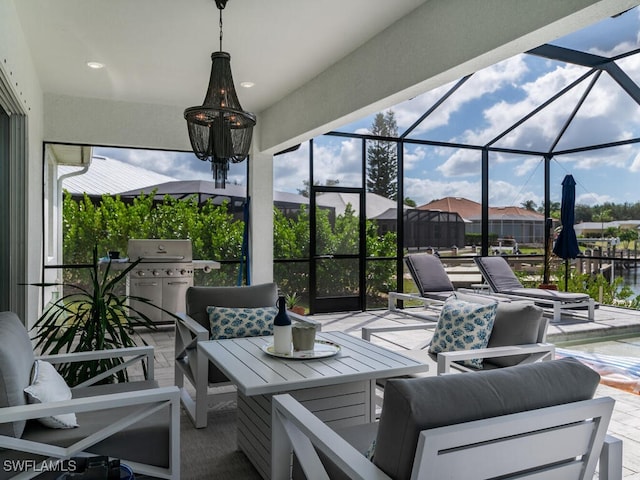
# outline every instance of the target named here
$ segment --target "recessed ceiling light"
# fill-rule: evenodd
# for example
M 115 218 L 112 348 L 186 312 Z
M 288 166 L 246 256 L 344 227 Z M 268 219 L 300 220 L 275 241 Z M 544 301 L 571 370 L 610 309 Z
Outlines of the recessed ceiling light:
M 104 64 L 103 64 L 99 62 L 90 61 L 86 63 L 88 67 L 94 69 L 99 69 L 104 68 Z
M 252 88 L 255 84 L 254 82 L 246 81 L 240 83 L 240 86 L 246 88 Z

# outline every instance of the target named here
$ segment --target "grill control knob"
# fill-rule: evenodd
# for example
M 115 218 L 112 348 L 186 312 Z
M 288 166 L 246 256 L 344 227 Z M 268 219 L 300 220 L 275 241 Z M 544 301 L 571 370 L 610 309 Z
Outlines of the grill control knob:
M 166 272 L 167 275 L 172 276 L 174 273 L 174 271 L 170 269 L 169 268 Z
M 145 276 L 146 274 L 146 272 L 142 270 L 140 270 L 137 272 L 138 276 Z
M 152 273 L 155 276 L 159 276 L 160 274 L 161 273 L 157 270 L 153 270 Z
M 181 269 L 180 271 L 180 275 L 184 275 L 182 276 L 186 275 L 187 271 L 186 269 Z

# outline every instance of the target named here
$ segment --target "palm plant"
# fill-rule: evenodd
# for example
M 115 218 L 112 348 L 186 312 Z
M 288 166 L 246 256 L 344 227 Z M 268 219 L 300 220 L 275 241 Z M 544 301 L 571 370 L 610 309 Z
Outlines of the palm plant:
M 145 345 L 144 339 L 136 332 L 135 327 L 145 327 L 153 330 L 158 328 L 148 316 L 133 306 L 133 301 L 146 305 L 150 305 L 161 311 L 165 311 L 160 307 L 152 304 L 148 299 L 135 296 L 117 294 L 115 289 L 139 261 L 133 263 L 117 274 L 111 274 L 111 260 L 102 270 L 98 265 L 97 246 L 93 251 L 93 265 L 90 271 L 90 281 L 88 286 L 66 283 L 38 283 L 32 285 L 41 287 L 60 286 L 73 291 L 54 301 L 43 313 L 32 328 L 37 331 L 35 349 L 41 349 L 43 354 L 69 353 L 121 348 L 137 346 L 136 337 Z M 75 386 L 122 363 L 122 358 L 109 359 L 61 364 L 58 369 L 69 385 Z M 129 379 L 125 368 L 105 380 L 109 382 L 123 382 Z

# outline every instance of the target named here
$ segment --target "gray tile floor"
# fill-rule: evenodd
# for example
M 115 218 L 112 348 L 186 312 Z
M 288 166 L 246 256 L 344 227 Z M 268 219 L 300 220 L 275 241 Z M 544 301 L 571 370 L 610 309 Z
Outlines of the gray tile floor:
M 640 312 L 612 307 L 601 307 L 596 312 L 595 322 L 588 322 L 582 317 L 567 317 L 556 323 L 551 324 L 548 331 L 548 341 L 555 343 L 574 342 L 584 343 L 598 339 L 604 339 L 625 348 L 623 355 L 637 355 L 640 359 L 640 342 L 628 342 L 623 338 L 632 335 L 640 337 Z M 599 385 L 597 396 L 609 396 L 617 400 L 609 432 L 624 441 L 623 477 L 627 480 L 640 480 L 640 395 L 636 395 L 604 385 Z M 321 322 L 323 331 L 337 330 L 360 336 L 362 327 L 412 323 L 420 321 L 413 314 L 421 314 L 423 310 L 411 309 L 401 313 L 384 311 L 353 312 L 318 315 L 312 317 Z M 172 385 L 174 374 L 173 367 L 174 335 L 172 327 L 162 327 L 160 331 L 143 335 L 146 341 L 156 348 L 156 377 L 161 385 Z M 394 350 L 411 349 L 425 344 L 428 338 L 411 333 L 390 333 L 380 335 L 372 340 Z M 628 348 L 634 348 L 633 352 L 629 352 Z

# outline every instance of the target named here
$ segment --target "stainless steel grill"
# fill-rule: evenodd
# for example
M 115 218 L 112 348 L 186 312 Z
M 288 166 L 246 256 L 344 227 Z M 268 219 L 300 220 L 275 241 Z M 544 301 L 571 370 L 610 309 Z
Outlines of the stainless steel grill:
M 129 295 L 149 299 L 153 304 L 173 313 L 185 312 L 185 295 L 188 288 L 193 285 L 194 268 L 201 268 L 206 271 L 216 267 L 216 262 L 210 261 L 198 261 L 195 267 L 192 255 L 192 245 L 190 240 L 160 239 L 129 239 L 127 253 L 130 261 L 142 260 L 129 272 Z M 169 315 L 139 302 L 132 301 L 131 305 L 143 312 L 157 323 L 173 323 L 174 319 Z

